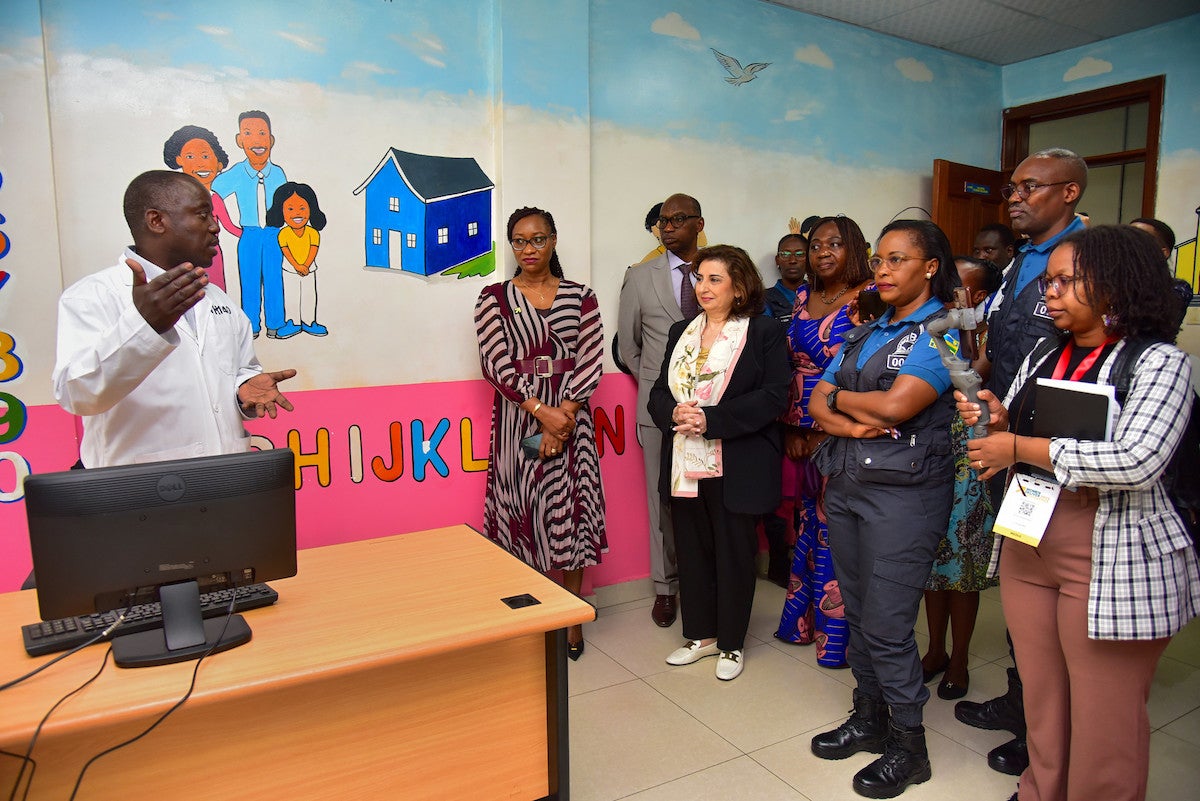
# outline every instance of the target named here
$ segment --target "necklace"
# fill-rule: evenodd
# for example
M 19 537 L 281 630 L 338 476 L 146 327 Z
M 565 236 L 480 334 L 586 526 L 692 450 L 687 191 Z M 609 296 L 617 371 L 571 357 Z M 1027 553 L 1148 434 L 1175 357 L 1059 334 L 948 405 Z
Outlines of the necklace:
M 529 283 L 526 279 L 522 278 L 521 282 L 516 286 L 523 288 L 527 288 L 537 293 L 540 302 L 545 304 L 545 298 L 541 290 Z M 542 286 L 545 286 L 549 281 L 543 282 Z
M 849 290 L 850 286 L 848 283 L 831 298 L 827 297 L 823 288 L 819 293 L 822 301 L 827 305 L 832 305 L 844 294 Z

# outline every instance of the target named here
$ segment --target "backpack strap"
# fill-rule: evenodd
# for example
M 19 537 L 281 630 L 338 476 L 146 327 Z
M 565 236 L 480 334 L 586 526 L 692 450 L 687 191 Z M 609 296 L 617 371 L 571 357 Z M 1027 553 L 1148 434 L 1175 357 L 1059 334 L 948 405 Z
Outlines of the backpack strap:
M 1135 366 L 1145 351 L 1155 343 L 1153 340 L 1141 338 L 1131 338 L 1126 341 L 1125 345 L 1117 355 L 1112 369 L 1109 375 L 1109 380 L 1115 391 L 1117 401 L 1123 406 L 1128 392 Z

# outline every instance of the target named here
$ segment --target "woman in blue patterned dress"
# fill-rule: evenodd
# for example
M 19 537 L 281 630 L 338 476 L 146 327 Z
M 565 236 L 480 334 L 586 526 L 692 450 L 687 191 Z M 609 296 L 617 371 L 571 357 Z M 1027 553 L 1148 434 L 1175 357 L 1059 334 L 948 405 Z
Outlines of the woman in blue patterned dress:
M 796 493 L 798 518 L 797 537 L 787 593 L 776 638 L 794 644 L 817 644 L 817 663 L 826 668 L 846 667 L 846 623 L 830 551 L 823 502 L 824 480 L 808 459 L 824 436 L 807 412 L 808 398 L 824 371 L 841 348 L 844 334 L 859 324 L 858 293 L 870 283 L 872 273 L 868 265 L 868 246 L 859 226 L 849 217 L 823 217 L 812 230 L 808 250 L 808 283 L 799 288 L 788 335 L 793 371 L 786 422 L 786 456 L 796 462 L 800 479 Z

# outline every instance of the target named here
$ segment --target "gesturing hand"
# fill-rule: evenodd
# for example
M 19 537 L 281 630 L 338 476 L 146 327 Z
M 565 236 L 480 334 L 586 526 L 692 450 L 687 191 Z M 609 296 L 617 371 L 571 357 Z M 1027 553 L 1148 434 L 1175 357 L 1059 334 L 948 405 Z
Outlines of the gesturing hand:
M 274 419 L 277 414 L 276 405 L 288 411 L 293 411 L 293 406 L 278 389 L 277 384 L 296 375 L 297 371 L 292 368 L 279 371 L 261 373 L 241 384 L 238 388 L 237 394 L 242 407 L 246 414 L 253 414 L 257 417 L 269 416 Z
M 132 294 L 135 307 L 144 319 L 159 335 L 173 327 L 184 314 L 204 297 L 204 288 L 209 283 L 206 271 L 187 262 L 178 265 L 148 282 L 143 266 L 134 260 L 126 258 L 126 263 L 133 275 L 133 287 Z

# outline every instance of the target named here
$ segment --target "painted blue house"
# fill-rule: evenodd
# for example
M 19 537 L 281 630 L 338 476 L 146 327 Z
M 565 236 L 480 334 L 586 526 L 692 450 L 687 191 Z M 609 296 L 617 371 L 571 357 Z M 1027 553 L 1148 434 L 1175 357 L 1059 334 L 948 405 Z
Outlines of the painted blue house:
M 457 158 L 416 154 L 391 148 L 371 174 L 354 192 L 355 196 L 365 191 L 365 249 L 367 266 L 400 270 L 423 276 L 439 273 L 489 252 L 492 248 L 491 212 L 493 184 L 473 158 Z

